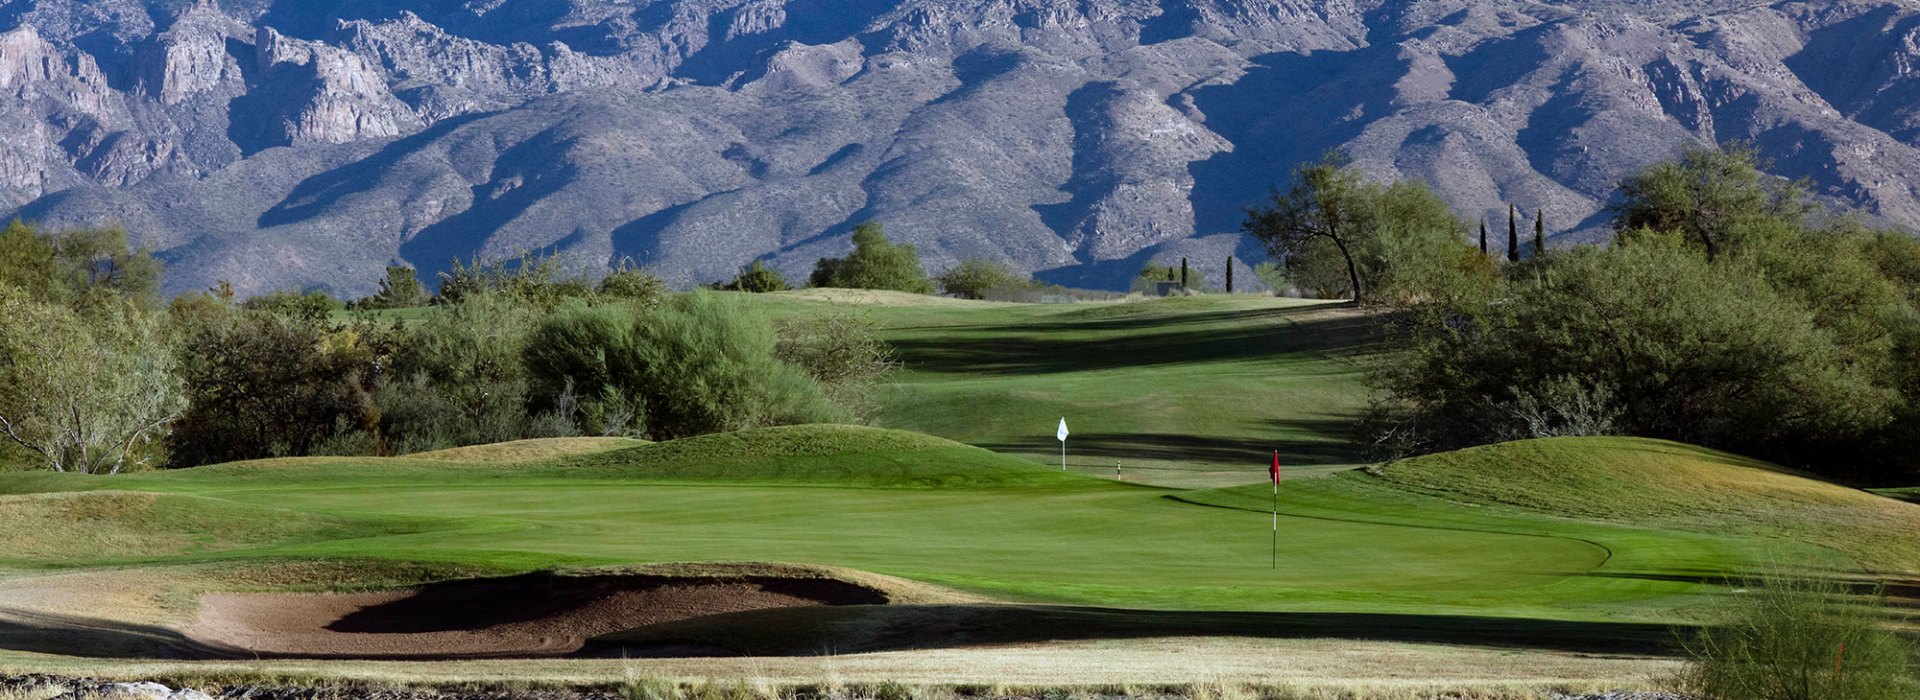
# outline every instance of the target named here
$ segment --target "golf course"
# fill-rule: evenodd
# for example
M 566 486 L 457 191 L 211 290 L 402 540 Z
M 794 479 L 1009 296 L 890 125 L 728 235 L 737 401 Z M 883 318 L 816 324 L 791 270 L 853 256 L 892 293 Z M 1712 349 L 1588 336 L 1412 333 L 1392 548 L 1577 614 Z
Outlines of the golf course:
M 893 293 L 817 290 L 738 296 L 771 318 L 837 310 L 870 319 L 901 365 L 882 388 L 872 426 L 816 424 L 756 428 L 668 440 L 560 437 L 391 457 L 301 457 L 104 476 L 17 471 L 0 478 L 0 672 L 183 678 L 338 678 L 407 683 L 752 678 L 771 683 L 889 682 L 1027 686 L 1269 683 L 1308 691 L 1406 693 L 1449 688 L 1507 698 L 1538 691 L 1659 687 L 1679 664 L 1678 641 L 1756 577 L 1781 569 L 1899 590 L 1920 576 L 1920 507 L 1730 453 L 1648 438 L 1568 437 L 1521 440 L 1376 464 L 1353 430 L 1368 402 L 1363 370 L 1379 343 L 1374 324 L 1346 304 L 1242 295 L 1063 304 L 973 302 Z M 1062 416 L 1070 427 L 1064 463 L 1053 431 Z M 1266 470 L 1277 451 L 1283 475 L 1276 494 Z

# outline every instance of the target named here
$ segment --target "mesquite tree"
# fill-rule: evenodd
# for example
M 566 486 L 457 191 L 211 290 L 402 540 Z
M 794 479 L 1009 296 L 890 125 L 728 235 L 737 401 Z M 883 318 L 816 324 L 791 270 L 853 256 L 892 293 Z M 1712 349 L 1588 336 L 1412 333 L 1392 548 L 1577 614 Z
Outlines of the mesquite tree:
M 1368 234 L 1369 207 L 1364 204 L 1371 185 L 1356 171 L 1348 167 L 1348 157 L 1339 152 L 1330 152 L 1320 162 L 1304 164 L 1294 172 L 1294 185 L 1286 192 L 1272 191 L 1268 208 L 1250 210 L 1242 229 L 1264 242 L 1273 256 L 1287 260 L 1291 267 L 1297 258 L 1306 254 L 1317 244 L 1331 244 L 1338 252 L 1346 267 L 1352 297 L 1356 303 L 1365 303 L 1365 290 L 1356 257 L 1359 240 Z
M 157 315 L 130 303 L 110 302 L 82 313 L 57 305 L 38 303 L 0 287 L 0 436 L 37 455 L 47 468 L 59 472 L 114 474 L 145 464 L 157 454 L 152 445 L 184 408 L 183 394 L 163 326 Z

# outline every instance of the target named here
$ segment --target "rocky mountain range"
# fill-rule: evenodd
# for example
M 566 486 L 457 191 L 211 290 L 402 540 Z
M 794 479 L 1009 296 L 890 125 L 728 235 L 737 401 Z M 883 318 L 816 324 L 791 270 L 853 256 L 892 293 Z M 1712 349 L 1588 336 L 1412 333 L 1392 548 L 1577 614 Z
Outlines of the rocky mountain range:
M 318 287 L 349 296 L 370 291 L 385 264 L 414 264 L 429 277 L 455 260 L 549 250 L 590 271 L 631 259 L 682 285 L 722 278 L 756 258 L 801 276 L 818 257 L 843 254 L 852 225 L 878 219 L 937 270 L 969 256 L 999 259 L 1071 286 L 1118 286 L 1148 260 L 1192 256 L 1214 278 L 1226 254 L 1259 255 L 1237 232 L 1243 210 L 1302 161 L 1342 147 L 1371 175 L 1428 180 L 1466 216 L 1500 220 L 1509 205 L 1545 210 L 1556 239 L 1581 240 L 1602 228 L 1605 202 L 1621 177 L 1691 141 L 1752 140 L 1782 176 L 1798 177 L 1888 223 L 1920 228 L 1920 11 L 1910 0 L 1751 3 L 1720 0 L 201 0 L 0 0 L 0 207 L 53 226 L 117 224 L 168 261 L 170 292 L 230 281 L 242 292 Z

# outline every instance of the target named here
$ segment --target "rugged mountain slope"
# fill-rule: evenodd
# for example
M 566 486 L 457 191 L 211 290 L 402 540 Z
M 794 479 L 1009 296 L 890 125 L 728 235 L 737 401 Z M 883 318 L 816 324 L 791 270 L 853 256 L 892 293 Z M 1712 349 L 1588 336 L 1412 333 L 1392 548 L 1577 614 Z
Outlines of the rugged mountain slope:
M 1754 139 L 1785 175 L 1802 176 L 1892 222 L 1920 227 L 1920 6 L 1900 1 L 1776 3 L 1427 0 L 214 0 L 0 0 L 0 205 L 55 224 L 118 222 L 169 259 L 175 292 L 229 279 L 244 291 L 320 286 L 351 294 L 369 290 L 383 265 L 402 260 L 432 272 L 459 258 L 551 247 L 591 270 L 630 257 L 683 284 L 717 278 L 758 257 L 800 274 L 819 256 L 841 253 L 850 225 L 872 217 L 919 246 L 935 269 L 964 256 L 997 257 L 1072 284 L 1119 284 L 1149 256 L 1255 254 L 1234 235 L 1241 211 L 1301 160 L 1345 146 L 1369 172 L 1430 179 L 1466 214 L 1496 217 L 1511 203 L 1547 210 L 1550 227 L 1567 238 L 1591 235 L 1618 178 L 1689 140 Z

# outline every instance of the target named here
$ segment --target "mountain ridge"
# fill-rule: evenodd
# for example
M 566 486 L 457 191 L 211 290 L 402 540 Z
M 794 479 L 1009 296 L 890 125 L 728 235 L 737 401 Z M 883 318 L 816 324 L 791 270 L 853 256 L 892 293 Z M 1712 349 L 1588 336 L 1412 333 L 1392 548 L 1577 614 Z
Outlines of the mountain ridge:
M 1594 240 L 1617 180 L 1689 141 L 1751 140 L 1783 176 L 1810 178 L 1819 193 L 1909 230 L 1920 226 L 1920 9 L 1906 0 L 1777 3 L 1257 0 L 525 0 L 11 0 L 0 8 L 0 206 L 49 225 L 119 224 L 167 260 L 174 293 L 230 280 L 241 293 L 312 287 L 349 295 L 370 292 L 385 264 L 414 264 L 428 277 L 457 260 L 550 250 L 586 272 L 633 259 L 681 286 L 724 277 L 756 258 L 799 276 L 819 257 L 843 254 L 852 224 L 879 219 L 937 270 L 967 256 L 1000 259 L 1063 284 L 1116 287 L 1148 260 L 1188 256 L 1217 284 L 1223 257 L 1259 258 L 1258 249 L 1236 234 L 1240 213 L 1300 162 L 1341 147 L 1370 175 L 1426 179 L 1466 216 L 1498 219 L 1509 203 L 1546 212 L 1557 241 Z

